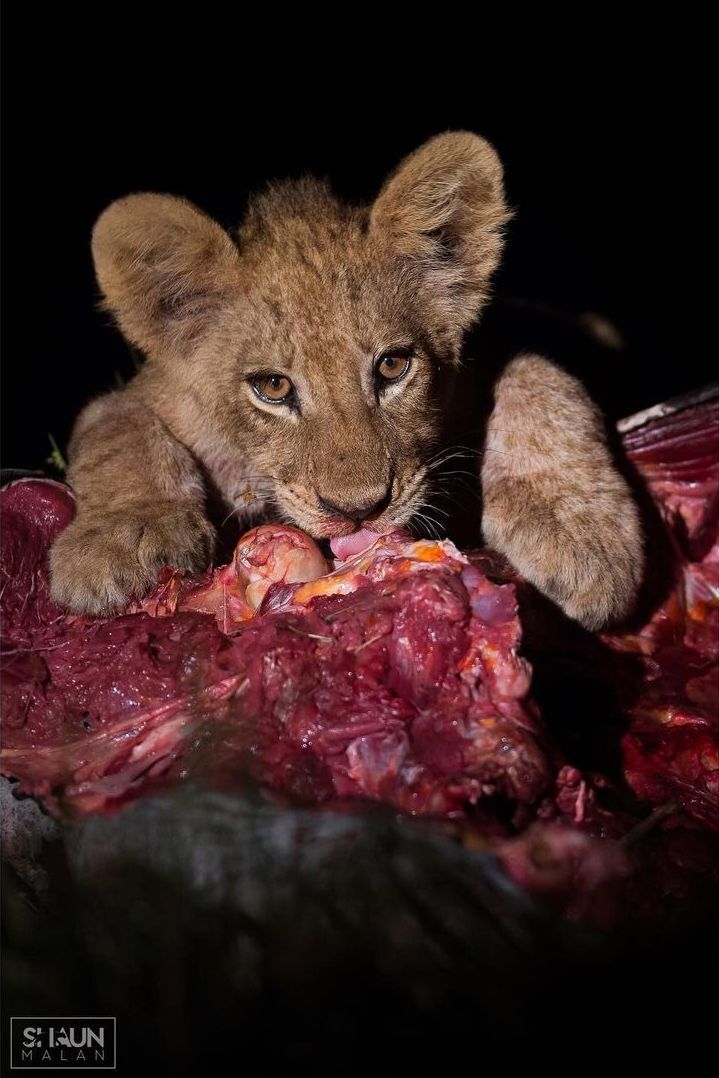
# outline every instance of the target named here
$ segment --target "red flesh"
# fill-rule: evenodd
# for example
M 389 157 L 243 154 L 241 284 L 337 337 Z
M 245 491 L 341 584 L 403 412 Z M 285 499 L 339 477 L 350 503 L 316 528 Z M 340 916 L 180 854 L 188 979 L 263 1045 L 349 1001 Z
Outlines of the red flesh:
M 329 576 L 311 539 L 276 527 L 252 535 L 232 564 L 193 580 L 178 570 L 165 570 L 153 594 L 113 620 L 66 617 L 49 599 L 46 557 L 51 540 L 73 518 L 73 497 L 66 487 L 46 480 L 20 480 L 3 490 L 3 770 L 57 815 L 114 810 L 142 793 L 194 776 L 232 788 L 250 777 L 307 803 L 369 797 L 413 813 L 462 818 L 484 807 L 485 826 L 498 797 L 504 805 L 500 833 L 537 819 L 531 830 L 495 845 L 513 876 L 536 893 L 566 889 L 566 873 L 587 892 L 628 872 L 614 842 L 655 805 L 677 806 L 662 826 L 672 841 L 656 863 L 681 864 L 681 833 L 696 846 L 700 829 L 719 830 L 719 769 L 716 734 L 719 570 L 717 404 L 710 402 L 631 430 L 623 440 L 663 516 L 674 545 L 676 586 L 639 631 L 603 635 L 610 647 L 642 657 L 643 691 L 625 703 L 629 726 L 622 743 L 626 780 L 641 803 L 620 813 L 603 804 L 604 779 L 568 768 L 547 743 L 529 697 L 530 669 L 519 653 L 522 639 L 513 583 L 494 584 L 477 566 L 492 574 L 492 557 L 465 560 L 450 544 L 413 543 L 400 535 L 385 537 Z M 288 573 L 282 557 L 266 572 L 279 540 L 291 553 L 299 543 L 301 570 Z M 545 871 L 548 856 L 561 862 L 555 873 Z M 257 585 L 249 603 L 247 584 Z

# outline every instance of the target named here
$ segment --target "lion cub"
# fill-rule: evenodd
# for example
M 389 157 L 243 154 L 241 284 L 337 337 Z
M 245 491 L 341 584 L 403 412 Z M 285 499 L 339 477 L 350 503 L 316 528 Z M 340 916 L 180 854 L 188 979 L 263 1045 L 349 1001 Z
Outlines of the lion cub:
M 245 522 L 261 514 L 288 519 L 317 538 L 348 535 L 364 525 L 379 533 L 410 523 L 425 503 L 434 453 L 439 442 L 445 384 L 462 359 L 463 339 L 482 311 L 501 252 L 503 223 L 508 219 L 500 160 L 487 141 L 460 131 L 435 137 L 404 161 L 369 208 L 342 205 L 323 184 L 308 180 L 277 185 L 253 200 L 243 225 L 233 237 L 184 199 L 154 194 L 135 194 L 111 204 L 95 224 L 92 245 L 97 277 L 108 308 L 129 341 L 143 351 L 148 360 L 128 387 L 95 400 L 80 414 L 69 447 L 69 479 L 77 494 L 77 515 L 51 552 L 52 596 L 73 612 L 108 613 L 151 586 L 164 563 L 201 571 L 213 556 L 214 533 L 205 508 L 209 490 Z M 629 612 L 644 563 L 638 512 L 606 446 L 601 418 L 580 384 L 541 355 L 518 355 L 495 381 L 493 409 L 485 428 L 481 468 L 483 537 L 571 617 L 593 629 Z

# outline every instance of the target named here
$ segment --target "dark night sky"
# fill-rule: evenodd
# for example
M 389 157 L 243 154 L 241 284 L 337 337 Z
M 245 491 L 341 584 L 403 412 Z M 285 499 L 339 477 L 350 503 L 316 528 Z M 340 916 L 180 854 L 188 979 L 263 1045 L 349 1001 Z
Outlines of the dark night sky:
M 509 196 L 517 211 L 497 291 L 574 312 L 593 310 L 612 317 L 626 336 L 631 352 L 618 363 L 611 409 L 616 417 L 711 380 L 716 352 L 714 297 L 716 81 L 713 27 L 653 14 L 651 25 L 632 28 L 605 7 L 601 22 L 587 14 L 572 22 L 526 24 L 518 17 L 496 27 L 441 27 L 423 43 L 387 44 L 379 27 L 343 32 L 356 46 L 301 48 L 291 26 L 239 31 L 220 22 L 203 35 L 190 25 L 182 44 L 137 25 L 73 25 L 67 16 L 5 15 L 3 346 L 3 465 L 41 468 L 48 452 L 47 431 L 64 446 L 75 414 L 88 397 L 114 384 L 114 372 L 131 373 L 131 358 L 119 335 L 98 312 L 88 245 L 93 220 L 110 200 L 136 189 L 184 193 L 229 226 L 241 217 L 248 192 L 272 178 L 309 172 L 325 175 L 349 199 L 370 199 L 396 161 L 429 135 L 451 128 L 471 128 L 493 140 L 505 163 Z

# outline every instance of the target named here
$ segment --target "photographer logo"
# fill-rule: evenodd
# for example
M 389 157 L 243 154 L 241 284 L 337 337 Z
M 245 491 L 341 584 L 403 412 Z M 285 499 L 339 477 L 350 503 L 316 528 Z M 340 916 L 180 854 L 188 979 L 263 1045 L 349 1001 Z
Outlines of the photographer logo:
M 10 1069 L 116 1069 L 116 1019 L 111 1017 L 99 1018 L 14 1018 L 10 1018 Z

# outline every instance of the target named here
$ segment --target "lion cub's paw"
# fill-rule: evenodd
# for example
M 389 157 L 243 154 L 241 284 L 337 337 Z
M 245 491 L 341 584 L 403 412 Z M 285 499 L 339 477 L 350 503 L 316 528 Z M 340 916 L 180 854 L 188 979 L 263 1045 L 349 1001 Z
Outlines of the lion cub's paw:
M 510 480 L 484 500 L 483 530 L 486 541 L 506 556 L 523 576 L 562 608 L 565 613 L 588 629 L 596 630 L 625 618 L 632 610 L 641 581 L 644 562 L 642 534 L 638 511 L 627 489 L 603 491 L 596 497 L 566 495 L 538 500 L 529 497 Z
M 122 609 L 131 597 L 141 597 L 155 582 L 162 566 L 167 565 L 199 572 L 210 564 L 214 543 L 214 530 L 198 509 L 173 507 L 164 508 L 103 512 L 80 513 L 54 543 L 49 558 L 52 597 L 61 606 L 77 614 L 108 615 Z

